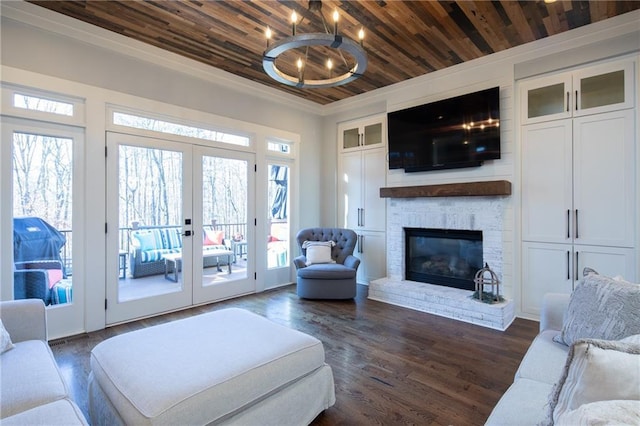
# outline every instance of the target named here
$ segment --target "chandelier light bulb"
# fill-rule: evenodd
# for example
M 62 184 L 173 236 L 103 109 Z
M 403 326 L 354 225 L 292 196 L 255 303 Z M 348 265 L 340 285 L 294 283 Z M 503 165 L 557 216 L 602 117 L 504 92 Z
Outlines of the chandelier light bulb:
M 326 65 L 329 70 L 331 70 L 333 68 L 333 64 L 331 59 L 327 59 Z
M 365 29 L 361 28 L 358 33 L 358 36 L 361 46 L 363 45 L 364 36 L 365 36 L 364 30 Z
M 268 26 L 265 31 L 265 35 L 266 39 L 267 47 L 269 47 L 270 40 L 272 36 L 272 32 L 270 28 Z
M 291 17 L 292 29 L 292 33 L 294 37 L 296 34 L 296 25 L 298 17 L 295 11 L 292 11 Z
M 337 35 L 338 31 L 338 25 L 339 15 L 337 9 L 335 9 L 332 16 L 333 16 L 334 26 L 334 34 Z
M 301 70 L 303 66 L 303 62 L 301 58 L 298 58 L 297 63 L 296 62 L 298 70 L 301 71 Z

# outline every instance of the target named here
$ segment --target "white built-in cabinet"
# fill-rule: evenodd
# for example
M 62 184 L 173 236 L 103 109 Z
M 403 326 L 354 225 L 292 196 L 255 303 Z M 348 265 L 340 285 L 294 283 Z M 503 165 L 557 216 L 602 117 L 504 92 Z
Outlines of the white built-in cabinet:
M 386 118 L 383 114 L 359 120 L 342 123 L 338 126 L 338 145 L 339 149 L 338 168 L 338 226 L 354 230 L 358 235 L 358 243 L 354 255 L 361 259 L 357 279 L 358 283 L 367 284 L 372 280 L 386 276 L 386 200 L 380 197 L 379 190 L 386 184 Z
M 544 77 L 521 84 L 522 127 L 521 131 L 522 235 L 522 312 L 534 316 L 538 316 L 543 295 L 547 292 L 570 293 L 587 266 L 609 276 L 621 275 L 630 280 L 636 280 L 637 243 L 636 216 L 635 211 L 637 192 L 635 183 L 636 163 L 634 136 L 637 112 L 634 107 L 633 84 L 634 62 L 616 62 L 550 77 Z

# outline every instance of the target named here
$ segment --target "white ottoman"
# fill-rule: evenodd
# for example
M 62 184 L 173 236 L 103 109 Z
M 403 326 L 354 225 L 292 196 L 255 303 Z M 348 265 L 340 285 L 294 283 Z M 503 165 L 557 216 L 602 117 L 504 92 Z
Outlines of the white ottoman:
M 241 309 L 232 308 L 213 312 L 120 335 L 101 342 L 91 352 L 91 371 L 89 383 L 89 408 L 92 425 L 123 424 L 129 425 L 162 424 L 170 425 L 223 424 L 300 425 L 309 423 L 321 412 L 335 403 L 334 383 L 331 368 L 325 363 L 322 343 L 316 338 L 274 323 L 260 316 Z

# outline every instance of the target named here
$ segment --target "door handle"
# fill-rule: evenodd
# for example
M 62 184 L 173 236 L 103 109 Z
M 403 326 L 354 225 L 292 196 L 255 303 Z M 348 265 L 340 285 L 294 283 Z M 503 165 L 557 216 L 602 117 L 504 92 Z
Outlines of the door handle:
M 566 271 L 567 269 L 567 280 L 569 280 L 571 279 L 570 274 L 570 252 L 568 249 L 566 253 L 567 255 L 567 263 L 566 261 L 567 266 Z
M 574 281 L 578 281 L 579 277 L 578 278 L 579 270 L 579 253 L 580 252 L 576 251 L 575 258 L 575 272 Z
M 364 227 L 365 226 L 365 222 L 364 220 L 365 216 L 364 212 L 364 208 L 361 208 L 361 221 L 360 226 Z
M 570 92 L 567 91 L 566 96 L 566 111 L 569 112 L 570 104 Z
M 576 209 L 575 212 L 575 238 L 577 239 L 579 238 L 579 234 L 578 217 L 578 209 Z
M 570 239 L 570 211 L 571 210 L 567 209 L 567 228 L 566 226 L 567 232 L 567 239 Z
M 364 242 L 364 237 L 365 236 L 361 235 L 358 237 L 360 238 L 359 249 L 359 253 L 363 253 L 364 251 L 364 246 L 363 248 Z
M 578 90 L 576 90 L 575 93 L 575 109 L 577 112 L 578 108 Z
M 192 235 L 192 231 L 188 230 L 186 231 L 181 235 L 186 236 L 190 236 Z

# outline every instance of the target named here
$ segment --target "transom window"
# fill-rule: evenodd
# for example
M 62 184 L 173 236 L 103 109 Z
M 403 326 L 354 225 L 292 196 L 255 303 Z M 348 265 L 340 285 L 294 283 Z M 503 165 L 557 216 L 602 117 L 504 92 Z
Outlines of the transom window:
M 21 108 L 29 110 L 45 112 L 68 116 L 74 116 L 74 105 L 70 103 L 39 97 L 18 93 L 14 93 L 13 98 L 13 106 L 17 108 Z
M 232 134 L 214 130 L 171 122 L 149 117 L 120 112 L 113 112 L 113 124 L 144 130 L 149 130 L 162 133 L 189 137 L 230 144 L 242 146 L 250 146 L 250 138 L 242 135 Z

